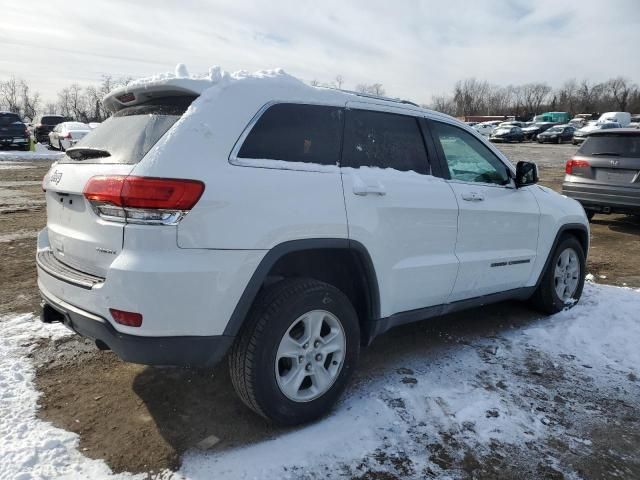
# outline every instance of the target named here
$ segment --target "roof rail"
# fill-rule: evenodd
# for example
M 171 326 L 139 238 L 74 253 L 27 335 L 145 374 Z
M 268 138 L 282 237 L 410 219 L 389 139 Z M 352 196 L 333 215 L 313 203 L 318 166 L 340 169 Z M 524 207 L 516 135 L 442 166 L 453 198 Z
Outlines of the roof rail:
M 367 98 L 382 100 L 397 103 L 406 104 L 418 107 L 420 107 L 420 105 L 408 100 L 397 98 L 393 98 L 380 95 L 377 95 L 348 90 L 337 88 L 338 87 L 318 85 L 317 87 L 335 90 L 342 92 L 351 94 Z

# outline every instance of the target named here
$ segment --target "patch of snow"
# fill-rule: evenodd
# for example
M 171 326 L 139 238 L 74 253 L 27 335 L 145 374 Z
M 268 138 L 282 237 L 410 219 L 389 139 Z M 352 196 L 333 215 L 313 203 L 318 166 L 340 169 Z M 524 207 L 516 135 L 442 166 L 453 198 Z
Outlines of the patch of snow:
M 39 394 L 33 386 L 34 367 L 26 356 L 38 338 L 59 338 L 69 334 L 68 330 L 60 325 L 44 325 L 30 314 L 10 317 L 0 317 L 0 446 L 0 479 L 28 479 L 89 478 L 96 479 L 108 477 L 115 478 L 133 478 L 128 474 L 111 476 L 111 471 L 103 461 L 87 459 L 78 450 L 78 439 L 77 435 L 55 427 L 36 418 L 36 411 Z
M 455 473 L 442 470 L 430 460 L 426 445 L 443 443 L 443 435 L 455 440 L 459 452 L 472 451 L 479 459 L 495 443 L 513 446 L 538 458 L 538 451 L 529 449 L 530 441 L 542 446 L 552 437 L 589 456 L 591 442 L 584 434 L 558 422 L 554 415 L 556 404 L 546 410 L 531 402 L 539 396 L 547 397 L 552 393 L 544 383 L 537 384 L 531 379 L 563 372 L 567 386 L 581 381 L 575 369 L 589 368 L 589 389 L 596 389 L 603 395 L 619 391 L 619 386 L 630 373 L 638 374 L 640 330 L 640 290 L 590 284 L 585 286 L 583 298 L 574 308 L 550 317 L 540 318 L 524 328 L 504 330 L 496 337 L 483 337 L 468 343 L 447 343 L 419 353 L 400 354 L 383 371 L 377 370 L 372 378 L 359 379 L 330 416 L 316 423 L 265 441 L 226 451 L 203 451 L 195 449 L 185 455 L 181 470 L 175 474 L 164 472 L 162 476 L 178 478 L 232 478 L 236 479 L 341 478 L 359 474 L 361 464 L 379 470 L 384 468 L 372 458 L 380 451 L 390 456 L 402 455 L 411 460 L 417 479 L 426 468 L 445 477 L 457 478 Z M 36 391 L 33 386 L 33 368 L 26 356 L 34 340 L 47 335 L 62 335 L 66 332 L 57 326 L 42 327 L 29 315 L 0 318 L 0 440 L 3 446 L 0 456 L 0 478 L 73 476 L 91 478 L 111 478 L 108 468 L 101 462 L 87 459 L 78 452 L 76 435 L 55 428 L 35 418 Z M 550 455 L 544 461 L 570 479 L 579 475 L 559 459 Z M 577 397 L 566 409 L 566 415 L 583 412 L 585 407 Z M 532 366 L 532 358 L 545 360 Z

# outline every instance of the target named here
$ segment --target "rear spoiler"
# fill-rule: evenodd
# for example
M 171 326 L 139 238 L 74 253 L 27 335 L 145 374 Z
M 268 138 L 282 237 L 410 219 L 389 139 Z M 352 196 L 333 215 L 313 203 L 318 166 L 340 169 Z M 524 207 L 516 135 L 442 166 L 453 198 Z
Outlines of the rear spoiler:
M 148 84 L 130 87 L 127 86 L 118 88 L 106 95 L 103 99 L 103 104 L 106 109 L 113 113 L 127 107 L 144 103 L 154 98 L 182 96 L 198 96 L 204 88 L 200 89 L 190 87 L 182 85 L 160 84 Z M 207 82 L 207 87 L 211 86 L 211 82 Z

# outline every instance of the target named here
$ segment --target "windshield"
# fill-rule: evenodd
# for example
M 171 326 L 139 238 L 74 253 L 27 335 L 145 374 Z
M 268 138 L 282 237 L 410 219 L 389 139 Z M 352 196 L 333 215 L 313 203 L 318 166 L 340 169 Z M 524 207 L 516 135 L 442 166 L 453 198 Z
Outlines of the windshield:
M 578 154 L 585 155 L 606 155 L 626 157 L 640 158 L 640 135 L 596 135 L 588 137 L 585 142 L 578 151 Z
M 0 116 L 0 126 L 6 126 L 15 123 L 22 123 L 20 118 L 18 115 L 14 114 L 3 114 L 1 115 Z
M 100 125 L 100 127 L 91 131 L 68 152 L 73 153 L 73 159 L 68 156 L 64 157 L 62 162 L 71 163 L 78 161 L 85 163 L 113 163 L 134 164 L 139 162 L 174 124 L 181 117 L 195 97 L 191 96 L 171 97 L 155 100 L 151 103 L 133 106 L 122 109 Z M 82 149 L 86 149 L 94 154 L 82 155 Z M 95 156 L 96 151 L 105 152 L 104 155 Z
M 552 127 L 547 130 L 548 133 L 560 133 L 563 131 L 563 127 Z

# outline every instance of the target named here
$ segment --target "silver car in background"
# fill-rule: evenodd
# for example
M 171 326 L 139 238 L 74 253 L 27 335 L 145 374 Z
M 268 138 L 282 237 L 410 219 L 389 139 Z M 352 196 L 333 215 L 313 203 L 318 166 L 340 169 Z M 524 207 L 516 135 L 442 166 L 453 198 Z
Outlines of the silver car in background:
M 578 201 L 583 205 L 589 219 L 596 213 L 619 213 L 640 214 L 640 130 L 631 128 L 598 129 L 591 132 L 577 152 L 566 164 L 565 177 L 562 187 L 562 193 Z

